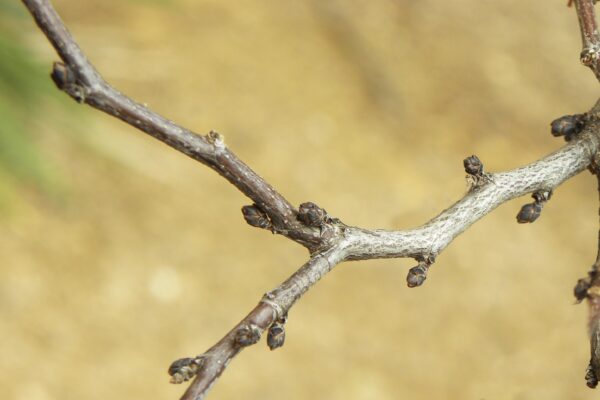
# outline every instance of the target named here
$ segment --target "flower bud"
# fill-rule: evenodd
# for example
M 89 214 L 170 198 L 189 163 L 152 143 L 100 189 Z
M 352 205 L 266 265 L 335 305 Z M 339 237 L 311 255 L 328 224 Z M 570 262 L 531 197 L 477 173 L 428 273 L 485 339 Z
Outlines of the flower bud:
M 267 343 L 270 350 L 274 350 L 284 345 L 285 339 L 285 331 L 284 324 L 278 321 L 274 322 L 269 329 L 267 339 Z
M 53 62 L 53 68 L 51 73 L 51 77 L 53 81 L 60 90 L 64 90 L 67 86 L 75 83 L 75 77 L 73 72 L 68 66 L 61 62 Z
M 265 229 L 271 228 L 271 223 L 266 213 L 259 208 L 258 206 L 254 205 L 247 205 L 242 207 L 242 211 L 244 218 L 249 225 L 260 228 Z
M 313 227 L 319 227 L 323 225 L 327 216 L 327 212 L 314 203 L 310 202 L 306 202 L 301 204 L 299 208 L 299 212 L 297 217 L 299 221 L 308 226 Z
M 558 118 L 551 122 L 551 131 L 552 135 L 556 137 L 563 136 L 567 136 L 567 138 L 580 132 L 583 128 L 585 124 L 584 115 L 582 114 L 578 114 L 574 115 L 566 115 L 562 117 Z
M 168 372 L 171 377 L 171 383 L 178 384 L 189 380 L 197 374 L 199 368 L 202 364 L 203 358 L 201 356 L 194 358 L 185 358 L 179 359 L 173 362 L 169 367 Z
M 247 324 L 237 330 L 235 337 L 235 342 L 242 347 L 246 347 L 252 345 L 256 343 L 260 340 L 261 336 L 261 331 L 259 327 L 253 324 Z
M 482 174 L 483 172 L 483 165 L 479 158 L 475 155 L 466 158 L 463 162 L 466 174 L 478 176 Z
M 521 209 L 518 214 L 516 218 L 518 223 L 531 223 L 535 221 L 539 217 L 541 213 L 542 207 L 539 203 L 531 203 L 529 204 L 525 204 Z
M 579 279 L 573 290 L 573 293 L 577 301 L 577 304 L 584 300 L 587 296 L 588 290 L 590 287 L 590 279 L 582 278 L 583 279 Z
M 420 264 L 410 269 L 407 275 L 406 282 L 407 280 L 407 286 L 411 288 L 419 286 L 423 284 L 426 279 L 428 270 L 428 266 L 424 263 L 420 263 Z

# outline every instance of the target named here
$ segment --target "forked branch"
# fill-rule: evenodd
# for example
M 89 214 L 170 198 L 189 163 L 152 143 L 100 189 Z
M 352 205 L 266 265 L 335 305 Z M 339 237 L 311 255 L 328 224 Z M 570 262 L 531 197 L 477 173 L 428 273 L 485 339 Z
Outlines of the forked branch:
M 305 292 L 338 263 L 347 260 L 401 257 L 415 258 L 419 263 L 407 277 L 409 286 L 420 286 L 425 279 L 428 268 L 442 250 L 457 236 L 478 220 L 506 201 L 531 193 L 541 193 L 550 192 L 568 178 L 586 169 L 591 159 L 600 147 L 598 116 L 600 105 L 594 108 L 594 122 L 589 122 L 589 128 L 560 150 L 536 162 L 512 171 L 486 175 L 485 184 L 473 187 L 461 200 L 421 227 L 404 231 L 370 230 L 346 226 L 337 221 L 329 223 L 326 229 L 336 230 L 334 237 L 338 238 L 329 250 L 314 257 L 290 278 L 265 296 L 256 308 L 220 341 L 205 353 L 195 358 L 187 359 L 190 364 L 200 364 L 192 373 L 179 376 L 174 380 L 179 381 L 198 375 L 184 396 L 184 400 L 201 399 L 232 358 L 244 347 L 235 341 L 236 331 L 246 332 L 249 326 L 254 325 L 257 339 L 273 323 L 279 318 L 286 315 L 295 302 Z
M 423 284 L 430 268 L 436 258 L 459 234 L 500 205 L 514 198 L 533 193 L 534 202 L 523 207 L 517 218 L 520 223 L 536 221 L 554 189 L 566 180 L 589 167 L 600 148 L 600 102 L 588 113 L 555 121 L 552 126 L 553 134 L 566 136 L 568 143 L 557 151 L 535 162 L 508 172 L 493 173 L 485 172 L 481 161 L 475 156 L 468 157 L 464 162 L 470 188 L 463 198 L 425 224 L 415 229 L 394 231 L 372 230 L 347 226 L 313 203 L 307 202 L 296 209 L 280 194 L 232 153 L 225 144 L 221 135 L 211 131 L 207 136 L 199 136 L 126 97 L 104 81 L 79 48 L 48 0 L 22 0 L 63 61 L 53 65 L 52 77 L 58 87 L 79 102 L 83 102 L 118 118 L 208 166 L 226 179 L 252 200 L 253 204 L 243 208 L 243 216 L 249 224 L 283 235 L 307 247 L 310 252 L 310 259 L 285 282 L 263 296 L 258 305 L 217 343 L 201 355 L 175 361 L 169 369 L 173 383 L 179 383 L 196 377 L 182 398 L 187 400 L 203 398 L 229 363 L 243 348 L 258 342 L 264 332 L 268 330 L 267 343 L 271 349 L 279 348 L 285 340 L 284 324 L 290 309 L 303 294 L 335 266 L 343 261 L 403 257 L 413 258 L 419 263 L 408 272 L 407 283 L 411 288 Z M 587 4 L 584 0 L 576 2 L 580 20 L 589 25 Z M 596 36 L 584 35 L 584 46 L 598 42 Z

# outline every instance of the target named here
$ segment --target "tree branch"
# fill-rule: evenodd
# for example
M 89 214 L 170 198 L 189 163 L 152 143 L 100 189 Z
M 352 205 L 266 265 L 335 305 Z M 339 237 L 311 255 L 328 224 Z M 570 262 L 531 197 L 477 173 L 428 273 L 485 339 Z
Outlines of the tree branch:
M 242 348 L 235 341 L 236 332 L 244 332 L 251 323 L 257 327 L 258 341 L 261 333 L 281 317 L 286 315 L 295 302 L 324 275 L 333 269 L 337 263 L 348 260 L 361 260 L 379 258 L 415 258 L 423 271 L 417 284 L 408 283 L 410 287 L 422 285 L 429 267 L 439 253 L 456 237 L 475 222 L 502 204 L 517 197 L 536 192 L 550 192 L 567 179 L 586 169 L 590 164 L 592 158 L 600 148 L 600 122 L 600 101 L 589 114 L 589 122 L 585 130 L 575 139 L 559 150 L 538 161 L 512 171 L 485 175 L 485 182 L 480 186 L 473 187 L 462 199 L 421 227 L 404 231 L 369 230 L 345 225 L 334 219 L 323 225 L 323 229 L 335 230 L 333 237 L 339 238 L 329 251 L 313 258 L 280 286 L 268 293 L 258 305 L 218 343 L 202 355 L 176 361 L 174 365 L 180 365 L 183 360 L 200 366 L 190 373 L 174 380 L 181 381 L 198 375 L 181 400 L 198 400 L 202 398 L 230 361 Z M 414 276 L 409 272 L 408 279 Z
M 196 377 L 182 398 L 187 400 L 203 398 L 233 358 L 245 347 L 257 343 L 265 330 L 269 330 L 267 343 L 271 349 L 282 346 L 285 336 L 284 325 L 289 310 L 301 296 L 336 265 L 347 260 L 410 257 L 419 262 L 408 272 L 407 283 L 410 287 L 420 286 L 425 280 L 429 268 L 443 249 L 457 236 L 478 220 L 505 202 L 532 192 L 535 202 L 523 206 L 517 217 L 518 222 L 532 222 L 539 217 L 542 208 L 554 189 L 566 180 L 589 167 L 600 149 L 600 102 L 587 114 L 560 118 L 552 123 L 552 133 L 556 136 L 564 135 L 569 143 L 557 151 L 529 165 L 508 172 L 485 173 L 479 158 L 472 156 L 463 161 L 471 187 L 462 199 L 422 226 L 404 231 L 371 230 L 347 226 L 313 203 L 305 203 L 297 210 L 281 195 L 233 154 L 226 146 L 221 135 L 213 131 L 203 138 L 135 102 L 107 84 L 82 53 L 48 0 L 22 0 L 65 63 L 55 63 L 51 76 L 58 87 L 79 102 L 83 102 L 120 119 L 208 166 L 225 178 L 255 203 L 242 209 L 248 224 L 279 233 L 307 247 L 311 252 L 311 257 L 296 273 L 262 298 L 258 305 L 217 343 L 202 355 L 175 361 L 168 370 L 173 382 L 179 383 Z M 599 41 L 589 1 L 576 1 L 584 42 L 584 50 L 593 48 Z M 598 76 L 598 62 L 589 64 Z M 592 340 L 592 355 L 595 350 Z
M 580 55 L 580 59 L 582 63 L 590 68 L 594 73 L 597 79 L 600 81 L 600 35 L 598 28 L 594 7 L 596 0 L 575 0 L 574 2 L 579 21 L 582 40 L 582 50 Z
M 187 380 L 196 374 L 196 378 L 192 383 L 183 396 L 181 400 L 197 400 L 202 399 L 224 370 L 229 363 L 243 348 L 258 342 L 263 332 L 276 322 L 285 319 L 289 310 L 302 295 L 336 265 L 345 258 L 347 250 L 347 243 L 340 243 L 332 249 L 313 257 L 288 279 L 274 290 L 265 294 L 263 298 L 254 309 L 216 344 L 203 354 L 192 359 L 183 359 L 174 362 L 170 369 L 173 376 L 172 382 Z M 177 376 L 179 364 L 183 361 L 187 365 L 198 365 L 197 369 L 186 376 Z
M 600 273 L 600 229 L 599 231 L 597 256 L 589 274 L 590 287 L 586 291 L 586 295 L 589 309 L 588 324 L 588 332 L 590 340 L 590 360 L 586 376 L 587 385 L 591 388 L 595 388 L 600 380 Z M 595 174 L 597 179 L 599 198 L 600 205 L 600 171 L 598 168 L 597 159 L 595 159 L 592 170 Z M 599 208 L 599 217 L 600 215 L 600 206 Z
M 213 131 L 206 136 L 200 136 L 180 126 L 122 94 L 105 82 L 100 75 L 87 59 L 48 0 L 22 0 L 41 30 L 45 33 L 64 63 L 55 63 L 51 76 L 59 88 L 79 102 L 84 102 L 131 125 L 165 143 L 192 158 L 210 167 L 226 179 L 254 202 L 257 208 L 268 216 L 268 228 L 289 238 L 303 245 L 312 251 L 320 246 L 323 240 L 315 229 L 308 227 L 297 220 L 297 211 L 286 199 L 227 148 L 221 135 Z
M 355 228 L 350 229 L 348 233 L 354 245 L 351 251 L 350 259 L 390 258 L 395 257 L 414 257 L 439 254 L 451 241 L 475 222 L 502 204 L 517 197 L 536 192 L 550 192 L 567 179 L 586 169 L 599 146 L 599 141 L 596 133 L 600 126 L 595 123 L 590 125 L 588 132 L 582 133 L 581 137 L 559 150 L 536 162 L 511 171 L 488 174 L 488 181 L 480 187 L 472 189 L 465 197 L 419 228 L 405 231 L 371 231 Z

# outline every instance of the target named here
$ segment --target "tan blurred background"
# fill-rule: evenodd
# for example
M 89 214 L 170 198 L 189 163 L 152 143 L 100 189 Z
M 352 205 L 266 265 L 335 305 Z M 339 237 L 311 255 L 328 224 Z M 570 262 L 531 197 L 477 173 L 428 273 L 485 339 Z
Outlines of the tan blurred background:
M 139 0 L 135 1 L 56 0 L 56 6 L 85 52 L 109 81 L 135 99 L 201 134 L 218 129 L 232 149 L 295 204 L 313 200 L 348 224 L 377 228 L 409 228 L 423 223 L 462 196 L 466 188 L 461 159 L 476 153 L 490 171 L 510 169 L 535 160 L 563 144 L 549 135 L 549 122 L 560 115 L 588 110 L 597 97 L 598 85 L 591 72 L 579 65 L 580 38 L 574 12 L 561 1 L 308 0 L 300 1 Z M 0 169 L 0 399 L 177 399 L 185 387 L 169 385 L 166 370 L 172 359 L 204 352 L 253 307 L 263 293 L 277 285 L 305 261 L 306 252 L 295 243 L 246 226 L 239 209 L 249 201 L 212 171 L 118 121 L 75 103 L 54 89 L 47 76 L 56 55 L 16 0 L 0 0 L 1 58 L 0 111 L 4 110 Z M 597 232 L 597 197 L 594 179 L 586 172 L 561 186 L 535 225 L 517 226 L 514 217 L 526 198 L 503 206 L 462 235 L 439 257 L 424 287 L 409 290 L 404 277 L 413 260 L 385 260 L 342 264 L 308 293 L 290 313 L 285 348 L 270 353 L 264 343 L 247 350 L 232 363 L 211 394 L 212 399 L 593 399 L 599 394 L 586 388 L 584 378 L 588 354 L 585 305 L 573 306 L 572 287 L 594 261 Z

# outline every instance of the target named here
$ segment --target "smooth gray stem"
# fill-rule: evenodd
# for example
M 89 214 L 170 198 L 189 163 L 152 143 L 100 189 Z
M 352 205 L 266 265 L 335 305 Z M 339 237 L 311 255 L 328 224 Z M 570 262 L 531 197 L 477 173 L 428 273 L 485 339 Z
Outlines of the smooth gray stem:
M 488 182 L 466 194 L 463 198 L 431 220 L 418 228 L 401 231 L 369 230 L 358 228 L 348 228 L 347 239 L 352 242 L 349 258 L 354 260 L 378 258 L 414 257 L 426 255 L 437 255 L 456 237 L 474 223 L 503 203 L 515 198 L 537 191 L 551 191 L 566 180 L 584 170 L 588 167 L 599 146 L 599 140 L 596 134 L 588 132 L 575 141 L 568 144 L 559 150 L 535 162 L 511 171 L 489 174 Z

